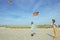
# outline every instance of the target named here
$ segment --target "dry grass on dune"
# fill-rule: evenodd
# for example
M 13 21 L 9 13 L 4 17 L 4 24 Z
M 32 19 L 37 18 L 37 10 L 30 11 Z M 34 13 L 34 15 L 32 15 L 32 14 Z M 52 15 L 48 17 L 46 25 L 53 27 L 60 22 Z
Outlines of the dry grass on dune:
M 32 28 L 29 26 L 3 26 L 6 28 Z M 48 24 L 49 25 L 44 24 L 46 25 L 37 25 L 36 28 L 52 28 L 52 26 Z M 60 27 L 60 25 L 57 26 Z

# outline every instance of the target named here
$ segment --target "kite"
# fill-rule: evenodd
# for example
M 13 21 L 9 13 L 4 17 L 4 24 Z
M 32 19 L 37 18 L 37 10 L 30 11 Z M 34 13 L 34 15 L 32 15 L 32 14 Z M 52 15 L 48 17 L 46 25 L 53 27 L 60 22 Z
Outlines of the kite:
M 12 5 L 10 4 L 14 3 L 10 0 L 8 2 L 8 4 Z
M 39 12 L 33 12 L 33 16 L 38 16 Z

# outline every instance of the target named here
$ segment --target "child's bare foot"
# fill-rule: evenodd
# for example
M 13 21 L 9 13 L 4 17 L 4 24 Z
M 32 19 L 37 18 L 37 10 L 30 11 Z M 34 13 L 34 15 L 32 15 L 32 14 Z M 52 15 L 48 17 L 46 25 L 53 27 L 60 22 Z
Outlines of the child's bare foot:
M 32 33 L 31 36 L 34 36 L 35 33 Z

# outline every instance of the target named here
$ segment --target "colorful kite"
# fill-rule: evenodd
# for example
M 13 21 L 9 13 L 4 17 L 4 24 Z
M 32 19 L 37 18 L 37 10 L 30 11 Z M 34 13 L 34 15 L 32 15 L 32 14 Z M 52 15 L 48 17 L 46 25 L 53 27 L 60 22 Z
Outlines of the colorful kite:
M 10 0 L 8 2 L 9 6 L 10 5 L 14 3 Z
M 33 16 L 38 16 L 39 12 L 33 12 Z

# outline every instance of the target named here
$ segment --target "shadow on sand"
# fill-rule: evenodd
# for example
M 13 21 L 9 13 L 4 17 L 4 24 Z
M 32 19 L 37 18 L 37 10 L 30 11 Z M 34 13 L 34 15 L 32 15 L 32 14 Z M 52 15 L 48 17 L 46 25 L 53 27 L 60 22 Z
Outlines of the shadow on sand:
M 47 35 L 51 36 L 53 39 L 53 40 L 57 40 L 57 38 L 56 38 L 52 35 L 47 33 Z

